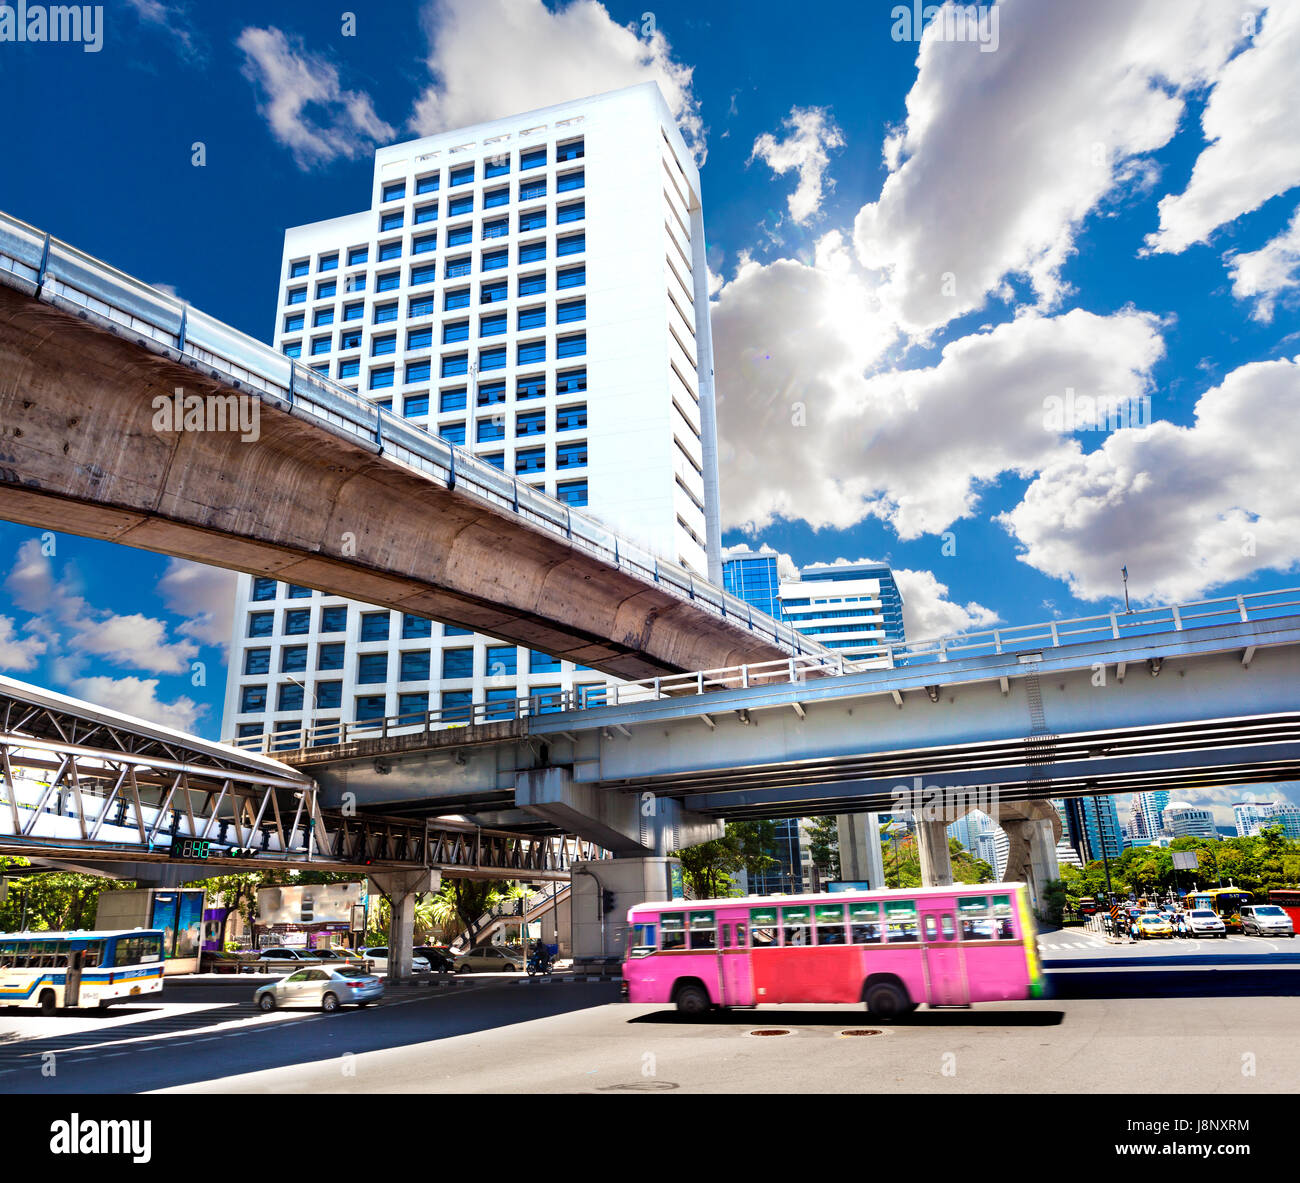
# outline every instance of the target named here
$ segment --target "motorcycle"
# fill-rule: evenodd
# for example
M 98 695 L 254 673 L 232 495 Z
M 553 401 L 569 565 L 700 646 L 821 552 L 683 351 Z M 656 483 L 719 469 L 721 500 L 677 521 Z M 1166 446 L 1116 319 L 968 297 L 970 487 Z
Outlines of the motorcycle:
M 526 966 L 528 976 L 534 976 L 538 974 L 549 975 L 552 971 L 552 966 L 549 954 L 545 953 L 535 953 L 529 956 Z

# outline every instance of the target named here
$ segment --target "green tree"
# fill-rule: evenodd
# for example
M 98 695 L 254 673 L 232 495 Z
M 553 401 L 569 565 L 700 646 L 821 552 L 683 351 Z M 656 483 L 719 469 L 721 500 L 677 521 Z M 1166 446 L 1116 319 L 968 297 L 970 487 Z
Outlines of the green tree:
M 828 815 L 812 819 L 808 827 L 810 838 L 810 853 L 813 863 L 820 868 L 825 868 L 831 879 L 839 879 L 841 875 L 841 867 L 837 821 L 836 816 Z
M 134 883 L 74 872 L 55 871 L 34 867 L 24 858 L 0 858 L 0 872 L 9 882 L 9 892 L 0 907 L 0 931 L 19 931 L 24 923 L 29 931 L 53 931 L 94 928 L 99 898 L 103 892 L 133 887 Z
M 1067 902 L 1067 891 L 1065 881 L 1061 879 L 1053 879 L 1046 884 L 1041 898 L 1039 902 L 1039 911 L 1044 920 L 1058 926 L 1062 923 L 1064 910 Z

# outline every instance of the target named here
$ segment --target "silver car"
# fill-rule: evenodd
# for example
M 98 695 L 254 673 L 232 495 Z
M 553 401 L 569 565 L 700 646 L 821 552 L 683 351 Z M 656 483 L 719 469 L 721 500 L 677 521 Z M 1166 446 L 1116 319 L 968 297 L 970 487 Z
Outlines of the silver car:
M 261 1011 L 268 1012 L 280 1007 L 310 1006 L 331 1014 L 345 1004 L 356 1004 L 363 1008 L 383 996 L 383 984 L 376 976 L 350 966 L 304 968 L 255 990 L 254 1001 Z
M 368 947 L 361 949 L 361 953 L 371 964 L 374 971 L 387 975 L 389 968 L 389 947 Z M 425 972 L 430 971 L 431 967 L 427 959 L 417 953 L 412 955 L 412 972 Z
M 457 974 L 476 971 L 481 972 L 513 972 L 524 969 L 526 958 L 521 950 L 515 947 L 489 945 L 455 957 L 456 970 Z
M 1240 909 L 1243 933 L 1262 936 L 1279 936 L 1294 937 L 1294 928 L 1290 917 L 1280 906 L 1264 904 L 1244 906 Z

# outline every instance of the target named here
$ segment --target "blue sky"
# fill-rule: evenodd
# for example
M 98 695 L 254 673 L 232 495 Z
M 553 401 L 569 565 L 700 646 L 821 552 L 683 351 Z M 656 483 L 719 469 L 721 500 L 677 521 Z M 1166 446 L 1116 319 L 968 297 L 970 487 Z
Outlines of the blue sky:
M 936 25 L 912 40 L 887 3 L 805 5 L 796 21 L 786 3 L 548 4 L 535 0 L 462 0 L 353 6 L 356 20 L 305 5 L 125 0 L 105 7 L 103 47 L 0 44 L 0 97 L 8 114 L 0 207 L 264 339 L 270 339 L 283 228 L 352 211 L 367 199 L 375 145 L 657 77 L 700 159 L 712 273 L 726 543 L 765 543 L 798 563 L 887 558 L 901 574 L 911 636 L 1105 611 L 1120 598 L 1119 566 L 1127 562 L 1135 602 L 1157 603 L 1294 585 L 1300 550 L 1300 504 L 1292 474 L 1300 406 L 1297 276 L 1300 271 L 1300 132 L 1285 102 L 1300 55 L 1300 14 L 1276 4 L 1003 1 L 984 24 Z M 217 736 L 229 578 L 132 551 L 0 522 L 0 667 L 10 674 Z M 1110 405 L 1148 399 L 1153 421 L 1117 432 L 1053 428 L 1044 416 L 1067 389 Z

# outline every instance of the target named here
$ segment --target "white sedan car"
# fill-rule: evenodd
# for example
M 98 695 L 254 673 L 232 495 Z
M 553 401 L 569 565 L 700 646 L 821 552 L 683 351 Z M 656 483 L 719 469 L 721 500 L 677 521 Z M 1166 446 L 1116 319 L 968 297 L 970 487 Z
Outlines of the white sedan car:
M 1221 918 L 1210 909 L 1195 909 L 1185 913 L 1186 932 L 1189 937 L 1219 937 L 1225 939 L 1227 935 L 1225 926 Z
M 389 947 L 371 947 L 360 950 L 361 955 L 372 963 L 373 972 L 388 974 Z M 427 959 L 419 955 L 412 955 L 412 970 L 417 971 L 429 971 L 431 967 Z

